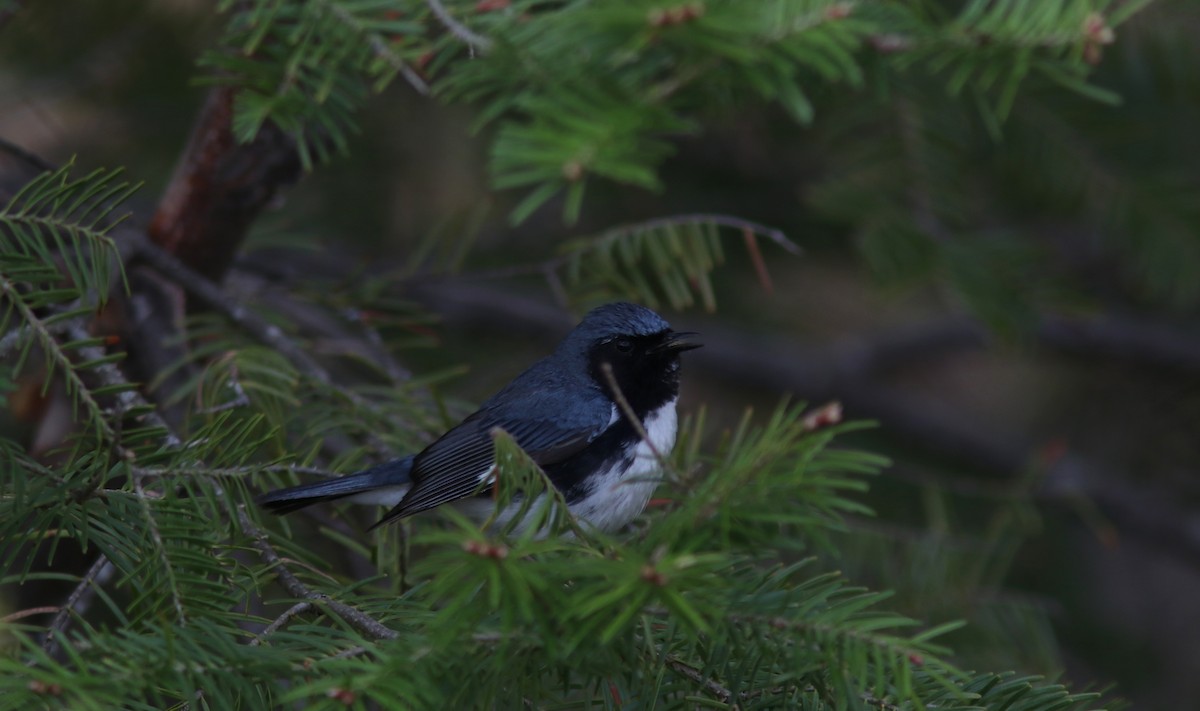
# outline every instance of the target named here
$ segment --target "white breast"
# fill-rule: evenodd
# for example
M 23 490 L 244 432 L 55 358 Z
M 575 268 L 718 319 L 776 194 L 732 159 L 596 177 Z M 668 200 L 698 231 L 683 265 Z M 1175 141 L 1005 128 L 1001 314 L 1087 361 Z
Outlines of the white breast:
M 586 497 L 570 505 L 572 512 L 580 519 L 600 530 L 608 532 L 616 531 L 637 517 L 644 509 L 661 479 L 662 468 L 658 456 L 667 457 L 673 448 L 677 431 L 677 416 L 674 398 L 645 417 L 644 424 L 647 440 L 639 440 L 626 451 L 625 456 L 611 463 L 606 471 L 597 475 L 597 483 Z

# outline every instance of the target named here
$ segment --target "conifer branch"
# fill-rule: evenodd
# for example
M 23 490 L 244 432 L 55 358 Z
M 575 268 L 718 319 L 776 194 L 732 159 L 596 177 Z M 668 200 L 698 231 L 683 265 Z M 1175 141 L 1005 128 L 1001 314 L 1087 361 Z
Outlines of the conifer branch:
M 103 386 L 113 389 L 118 403 L 116 414 L 120 415 L 140 407 L 147 409 L 145 417 L 164 431 L 167 445 L 174 448 L 180 446 L 181 441 L 170 429 L 157 413 L 145 400 L 114 363 L 102 360 L 108 355 L 103 347 L 96 345 L 89 345 L 77 350 L 85 362 L 96 363 L 93 369 Z M 121 446 L 115 433 L 106 421 L 104 425 L 108 434 L 108 439 L 117 449 L 118 455 L 122 460 L 131 462 L 135 459 Z M 82 324 L 73 323 L 67 331 L 68 335 L 73 341 L 82 341 L 88 338 L 88 334 Z M 105 413 L 101 412 L 102 420 Z
M 227 297 L 220 287 L 173 256 L 132 231 L 122 236 L 133 247 L 137 256 L 173 280 L 209 307 L 223 315 L 248 334 L 278 352 L 302 373 L 323 386 L 333 387 L 334 383 L 328 372 L 306 351 L 288 337 L 282 329 L 268 322 L 243 305 Z M 378 407 L 350 389 L 339 389 L 341 393 L 355 405 L 371 411 L 377 411 Z
M 315 608 L 312 602 L 305 600 L 297 603 L 283 612 L 265 628 L 253 639 L 249 643 L 250 646 L 257 646 L 263 643 L 267 637 L 283 627 L 293 618 L 301 615 Z
M 482 55 L 487 53 L 493 46 L 493 40 L 476 33 L 457 20 L 445 7 L 440 0 L 426 0 L 428 6 L 433 14 L 444 27 L 454 36 Z
M 142 476 L 132 470 L 130 476 L 132 480 L 137 501 L 161 564 L 174 609 L 176 622 L 186 626 L 187 618 L 180 589 L 171 560 L 169 559 L 162 535 L 149 502 L 142 480 Z
M 143 260 L 176 282 L 205 305 L 223 315 L 252 337 L 280 353 L 296 368 L 310 378 L 324 385 L 329 385 L 333 382 L 328 374 L 309 354 L 288 338 L 280 328 L 267 322 L 242 305 L 227 297 L 218 285 L 190 267 L 171 254 L 150 242 L 139 234 L 131 232 L 123 235 L 123 239 L 135 249 L 135 257 Z
M 28 323 L 22 323 L 10 329 L 0 340 L 0 359 L 7 357 L 11 351 L 23 341 L 35 333 L 34 327 Z M 64 322 L 56 322 L 52 324 L 41 324 L 42 330 L 52 336 L 59 336 L 71 329 L 73 324 L 69 321 Z
M 373 650 L 364 646 L 358 645 L 341 651 L 333 655 L 332 658 L 337 659 L 346 659 L 351 658 L 365 654 Z
M 259 552 L 263 560 L 287 592 L 293 597 L 312 602 L 327 608 L 360 632 L 374 640 L 396 638 L 399 634 L 367 614 L 328 595 L 313 590 L 300 581 L 287 567 L 274 549 L 267 540 L 265 533 L 255 526 L 246 513 L 243 506 L 238 506 L 237 517 L 242 528 L 251 538 L 251 543 Z
M 185 150 L 147 229 L 152 241 L 196 272 L 212 279 L 220 279 L 228 268 L 255 218 L 283 188 L 299 179 L 301 165 L 295 141 L 273 122 L 265 122 L 248 142 L 240 142 L 234 132 L 235 88 L 219 87 L 210 92 Z
M 791 254 L 798 256 L 803 255 L 803 250 L 781 230 L 735 216 L 711 213 L 687 213 L 663 218 L 658 218 L 622 226 L 604 233 L 606 238 L 618 239 L 639 232 L 657 231 L 666 228 L 678 227 L 687 224 L 695 224 L 708 223 L 743 232 L 749 231 L 754 234 L 763 236 Z
M 396 633 L 359 610 L 308 588 L 290 571 L 267 541 L 263 532 L 256 527 L 242 508 L 238 507 L 237 517 L 243 528 L 252 538 L 252 543 L 271 567 L 272 571 L 288 591 L 295 596 L 326 606 L 357 629 L 375 639 L 388 639 L 396 637 Z M 105 385 L 130 385 L 113 363 L 103 363 L 96 369 Z M 81 583 L 51 625 L 52 630 L 65 628 L 66 621 L 59 621 L 77 605 L 80 598 L 89 587 Z M 145 417 L 164 431 L 169 446 L 178 447 L 181 441 L 151 407 Z M 134 388 L 119 390 L 119 395 L 126 410 L 139 406 L 148 406 Z M 151 520 L 151 531 L 158 549 L 163 556 L 168 575 L 173 575 L 157 528 Z M 84 581 L 99 579 L 101 571 L 112 564 L 102 557 Z M 146 492 L 140 486 L 140 475 L 135 473 L 135 484 L 140 504 L 147 505 Z M 98 353 L 86 353 L 90 350 L 103 354 L 103 350 L 95 346 L 79 349 L 89 360 Z M 180 621 L 185 619 L 176 588 L 174 594 Z M 132 458 L 118 447 L 125 460 Z M 218 486 L 217 495 L 222 494 Z
M 57 606 L 42 606 L 19 610 L 0 617 L 0 625 L 9 624 L 24 618 L 41 614 L 57 613 L 61 609 Z
M 116 571 L 115 567 L 105 555 L 101 554 L 59 608 L 57 613 L 43 634 L 42 648 L 51 656 L 55 656 L 60 645 L 60 640 L 66 633 L 73 619 L 83 616 L 89 607 L 98 587 L 106 584 Z
M 732 692 L 712 679 L 707 677 L 699 670 L 673 655 L 667 655 L 665 664 L 678 674 L 700 685 L 722 703 L 729 704 L 733 696 Z M 734 703 L 729 706 L 732 711 L 740 708 L 738 704 Z
M 59 612 L 49 625 L 43 637 L 43 649 L 53 656 L 74 616 L 82 616 L 88 608 L 98 586 L 105 584 L 117 570 L 106 555 L 101 554 L 61 607 Z M 162 420 L 155 410 L 146 403 L 113 363 L 100 361 L 105 355 L 104 349 L 97 346 L 87 346 L 78 350 L 85 361 L 98 362 L 94 369 L 104 386 L 114 388 L 121 406 L 120 412 L 127 412 L 139 406 L 146 408 L 145 418 L 161 428 L 169 446 L 178 446 L 180 441 Z M 145 506 L 167 574 L 173 576 L 170 562 L 166 557 L 161 538 L 148 507 L 145 489 L 138 491 L 139 503 Z M 73 341 L 82 341 L 88 337 L 82 324 L 76 321 L 70 321 L 66 332 Z M 109 439 L 121 459 L 132 462 L 133 457 L 116 442 L 115 435 L 110 435 Z M 172 582 L 172 588 L 177 611 L 182 620 L 182 607 L 177 587 Z M 107 432 L 113 432 L 105 421 Z
M 27 305 L 16 284 L 0 273 L 0 296 L 8 301 L 20 316 L 24 326 L 28 328 L 41 345 L 47 356 L 58 368 L 64 378 L 68 393 L 89 412 L 89 422 L 106 441 L 113 441 L 116 437 L 115 432 L 108 422 L 103 409 L 93 396 L 76 369 L 76 365 L 56 340 L 55 332 Z M 73 342 L 85 341 L 89 336 L 77 318 L 63 322 L 64 329 Z M 91 347 L 78 349 L 85 362 L 93 362 L 105 355 L 102 349 Z M 100 364 L 101 369 L 110 364 Z
M 359 34 L 366 38 L 374 56 L 386 62 L 392 69 L 401 74 L 413 89 L 423 96 L 429 96 L 431 92 L 429 85 L 419 74 L 392 49 L 378 32 L 370 31 L 350 12 L 336 2 L 327 2 L 326 7 L 332 16 L 336 18 Z
M 412 377 L 412 372 L 398 363 L 381 337 L 378 330 L 370 325 L 364 313 L 355 308 L 349 308 L 342 311 L 347 320 L 358 325 L 361 331 L 363 338 L 371 349 L 371 354 L 380 364 L 383 371 L 393 383 L 398 385 L 410 381 Z
M 134 471 L 149 477 L 159 477 L 169 475 L 180 475 L 214 477 L 246 477 L 257 473 L 295 474 L 333 478 L 342 476 L 342 474 L 318 467 L 305 466 L 286 464 L 278 465 L 250 465 L 239 467 L 147 467 L 133 467 Z

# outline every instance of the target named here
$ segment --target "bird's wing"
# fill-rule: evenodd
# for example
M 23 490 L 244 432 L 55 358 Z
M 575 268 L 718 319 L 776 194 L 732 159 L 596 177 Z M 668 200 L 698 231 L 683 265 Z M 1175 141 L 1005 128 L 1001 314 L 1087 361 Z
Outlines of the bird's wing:
M 561 461 L 579 452 L 608 426 L 608 417 L 575 418 L 572 422 L 548 419 L 502 417 L 493 412 L 481 411 L 469 417 L 416 456 L 412 473 L 413 485 L 403 500 L 383 517 L 377 525 L 469 496 L 478 490 L 492 469 L 495 453 L 491 430 L 497 426 L 506 431 L 537 464 L 544 467 Z

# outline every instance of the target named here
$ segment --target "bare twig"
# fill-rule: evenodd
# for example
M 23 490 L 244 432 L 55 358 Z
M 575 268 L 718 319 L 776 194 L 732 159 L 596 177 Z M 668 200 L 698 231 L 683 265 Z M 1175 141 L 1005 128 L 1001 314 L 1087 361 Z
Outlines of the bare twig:
M 613 398 L 618 407 L 642 440 L 647 445 L 658 460 L 665 465 L 665 459 L 662 452 L 660 452 L 650 438 L 638 416 L 625 396 L 616 380 L 611 363 L 605 362 L 601 364 L 601 370 L 610 389 Z
M 1049 315 L 1042 318 L 1037 328 L 1037 337 L 1045 344 L 1061 351 L 1091 359 L 1099 358 L 1131 363 L 1150 369 L 1167 368 L 1185 371 L 1200 372 L 1200 338 L 1194 329 L 1172 327 L 1166 324 L 1148 323 L 1144 320 L 1110 315 L 1078 318 Z
M 644 426 L 621 389 L 615 378 L 611 364 L 606 362 L 601 364 L 601 370 L 610 389 L 614 400 L 623 415 L 630 423 L 642 441 L 651 451 L 663 472 L 669 472 L 674 479 L 678 476 L 672 469 L 670 462 L 665 453 L 661 452 L 649 436 Z
M 331 656 L 332 659 L 344 659 L 351 658 L 365 654 L 373 650 L 370 649 L 364 646 L 359 645 L 341 651 Z
M 440 0 L 427 0 L 427 4 L 433 14 L 451 34 L 482 55 L 487 53 L 493 46 L 492 40 L 474 32 L 454 18 L 444 6 Z
M 101 555 L 96 560 L 60 608 L 44 634 L 42 647 L 49 655 L 54 656 L 60 644 L 60 639 L 66 632 L 73 618 L 83 616 L 89 607 L 98 587 L 108 582 L 115 572 L 115 567 L 106 556 Z
M 406 81 L 421 95 L 427 96 L 431 93 L 428 83 L 393 50 L 379 33 L 370 31 L 351 13 L 336 3 L 331 2 L 326 5 L 331 14 L 345 24 L 354 28 L 356 32 L 366 36 L 373 54 L 403 76 Z
M 56 613 L 60 611 L 60 608 L 56 606 L 41 606 L 25 609 L 13 612 L 0 618 L 0 622 L 5 624 L 17 621 L 26 617 L 42 614 Z
M 53 164 L 21 146 L 0 137 L 0 151 L 4 152 L 25 163 L 31 167 L 41 172 L 52 172 L 58 168 Z M 4 18 L 4 13 L 0 11 L 0 23 L 2 23 Z
M 383 370 L 394 384 L 401 384 L 412 379 L 412 373 L 398 363 L 392 355 L 376 329 L 369 324 L 365 316 L 360 310 L 353 308 L 348 308 L 343 311 L 343 316 L 349 321 L 359 325 L 364 339 L 373 351 L 373 356 L 378 359 Z
M 748 228 L 743 228 L 743 236 L 747 251 L 750 257 L 761 286 L 768 294 L 773 292 L 773 283 L 758 245 L 755 231 Z
M 191 268 L 179 259 L 148 241 L 138 233 L 130 231 L 121 233 L 120 238 L 133 246 L 136 256 L 177 282 L 190 294 L 200 299 L 207 306 L 222 314 L 244 331 L 283 355 L 290 363 L 307 376 L 325 385 L 331 384 L 331 379 L 326 371 L 301 348 L 290 340 L 279 327 L 269 323 L 248 309 L 229 298 L 217 284 Z
M 0 358 L 5 358 L 14 347 L 33 334 L 33 330 L 27 322 L 9 330 L 0 340 Z M 43 327 L 44 332 L 53 335 L 58 335 L 83 322 L 57 322 Z
M 237 509 L 237 517 L 243 529 L 251 538 L 251 543 L 259 552 L 261 557 L 287 592 L 294 597 L 312 602 L 327 608 L 340 618 L 365 635 L 373 639 L 395 639 L 398 633 L 362 611 L 309 588 L 290 571 L 266 538 L 266 534 L 256 527 L 242 507 Z
M 7 299 L 27 327 L 43 344 L 49 357 L 62 368 L 62 375 L 74 397 L 90 411 L 97 431 L 110 440 L 115 440 L 115 432 L 103 416 L 103 410 L 75 369 L 69 355 L 57 345 L 54 335 L 42 319 L 25 301 L 18 285 L 3 275 L 0 275 L 0 299 Z M 73 319 L 63 323 L 68 336 L 73 342 L 85 339 L 90 336 L 80 321 Z M 83 361 L 91 361 L 104 355 L 103 349 L 93 346 L 77 350 Z
M 708 223 L 740 231 L 743 235 L 748 232 L 753 235 L 762 235 L 787 252 L 798 256 L 803 254 L 802 248 L 787 237 L 783 231 L 765 225 L 729 215 L 706 213 L 695 213 L 659 218 L 620 227 L 604 233 L 605 237 L 620 237 L 632 233 L 671 227 L 686 223 Z
M 733 694 L 730 690 L 702 674 L 702 672 L 672 655 L 668 655 L 665 660 L 665 664 L 678 674 L 700 685 L 720 702 L 729 704 Z M 731 703 L 729 708 L 735 710 L 740 708 L 737 703 Z
M 121 239 L 133 245 L 136 255 L 155 268 L 175 280 L 192 295 L 198 298 L 211 308 L 220 313 L 250 335 L 281 354 L 304 375 L 325 386 L 332 386 L 333 382 L 328 372 L 302 348 L 288 337 L 281 328 L 270 323 L 249 309 L 228 297 L 217 284 L 193 270 L 174 256 L 159 248 L 134 231 L 121 234 Z M 378 407 L 352 390 L 341 390 L 345 397 L 357 406 L 373 411 Z
M 311 467 L 296 465 L 269 465 L 261 466 L 250 465 L 239 467 L 206 468 L 200 467 L 134 467 L 134 470 L 151 477 L 179 474 L 213 477 L 233 477 L 246 476 L 258 473 L 291 473 L 318 476 L 326 478 L 335 478 L 343 475 L 341 474 L 317 467 Z
M 182 625 L 186 624 L 187 618 L 184 609 L 181 595 L 171 562 L 168 558 L 166 548 L 143 485 L 143 477 L 136 472 L 131 470 L 130 474 L 139 506 L 156 549 L 167 581 L 176 615 L 176 622 Z
M 249 646 L 258 646 L 270 635 L 284 626 L 293 618 L 309 611 L 314 607 L 313 603 L 309 601 L 302 601 L 295 604 L 286 610 L 267 626 L 262 632 L 249 642 Z
M 100 362 L 90 370 L 97 375 L 104 386 L 129 386 L 129 382 L 113 362 Z M 117 414 L 127 412 L 139 406 L 149 406 L 136 388 L 122 387 L 114 394 L 117 401 Z M 103 347 L 94 345 L 80 348 L 75 351 L 82 362 L 98 362 L 108 355 Z M 172 447 L 178 447 L 181 442 L 156 412 L 149 412 L 145 417 L 165 431 L 167 444 Z M 75 342 L 86 339 L 90 336 L 82 325 L 73 322 L 66 335 Z M 110 441 L 117 442 L 117 437 L 109 425 L 104 423 Z
M 234 380 L 235 390 L 239 391 L 234 399 L 228 401 L 214 406 L 197 410 L 195 414 L 202 415 L 210 415 L 249 406 L 253 403 L 243 391 L 241 387 Z

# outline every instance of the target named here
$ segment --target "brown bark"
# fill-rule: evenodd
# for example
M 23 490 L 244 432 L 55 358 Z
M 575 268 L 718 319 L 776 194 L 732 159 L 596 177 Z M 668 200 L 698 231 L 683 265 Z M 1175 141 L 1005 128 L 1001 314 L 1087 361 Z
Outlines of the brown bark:
M 238 143 L 232 129 L 235 88 L 219 87 L 210 93 L 188 145 L 149 225 L 148 234 L 154 242 L 195 271 L 213 280 L 220 280 L 231 264 L 250 226 L 258 215 L 284 187 L 297 179 L 301 166 L 294 139 L 270 122 L 265 123 L 255 138 L 247 143 Z

